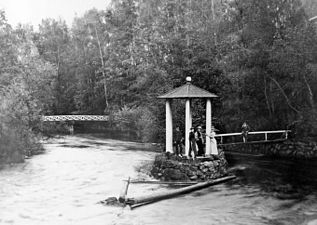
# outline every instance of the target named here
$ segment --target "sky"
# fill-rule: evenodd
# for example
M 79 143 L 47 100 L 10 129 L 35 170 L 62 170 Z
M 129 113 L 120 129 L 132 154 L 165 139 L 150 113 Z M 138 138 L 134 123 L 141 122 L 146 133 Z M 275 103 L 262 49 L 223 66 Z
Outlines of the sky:
M 4 9 L 9 23 L 15 27 L 18 23 L 27 24 L 25 23 L 31 24 L 36 28 L 40 24 L 42 19 L 49 18 L 53 18 L 57 19 L 61 18 L 65 20 L 68 25 L 71 26 L 73 19 L 76 15 L 81 16 L 88 10 L 94 8 L 101 10 L 106 9 L 108 4 L 109 4 L 110 0 L 0 0 L 0 9 Z

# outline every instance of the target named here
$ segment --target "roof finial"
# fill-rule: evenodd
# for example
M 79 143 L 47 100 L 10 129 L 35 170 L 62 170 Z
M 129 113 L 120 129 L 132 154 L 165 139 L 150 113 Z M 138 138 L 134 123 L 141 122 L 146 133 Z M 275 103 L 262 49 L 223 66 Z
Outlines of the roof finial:
M 193 79 L 189 76 L 187 76 L 186 79 L 187 83 L 190 83 L 192 80 Z

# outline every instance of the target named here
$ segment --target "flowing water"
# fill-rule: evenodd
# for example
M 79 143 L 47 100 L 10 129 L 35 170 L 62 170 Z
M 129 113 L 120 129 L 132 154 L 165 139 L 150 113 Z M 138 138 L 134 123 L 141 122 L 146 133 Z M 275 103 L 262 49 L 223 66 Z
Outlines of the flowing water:
M 145 147 L 141 144 L 131 142 L 96 138 L 88 136 L 75 136 L 54 139 L 44 145 L 46 150 L 45 154 L 34 156 L 21 164 L 8 165 L 0 170 L 0 224 L 34 225 L 63 224 L 104 225 L 112 224 L 123 225 L 180 224 L 184 225 L 237 224 L 307 224 L 312 225 L 317 223 L 317 161 L 305 161 L 299 162 L 238 155 L 229 155 L 228 159 L 238 178 L 232 181 L 179 197 L 154 203 L 134 209 L 102 205 L 97 202 L 112 196 L 118 196 L 122 187 L 122 180 L 128 177 L 137 178 L 149 178 L 144 174 L 138 173 L 139 165 L 152 161 L 156 153 L 149 151 L 145 151 Z M 160 185 L 132 184 L 129 188 L 128 196 L 136 196 L 166 189 L 170 187 Z

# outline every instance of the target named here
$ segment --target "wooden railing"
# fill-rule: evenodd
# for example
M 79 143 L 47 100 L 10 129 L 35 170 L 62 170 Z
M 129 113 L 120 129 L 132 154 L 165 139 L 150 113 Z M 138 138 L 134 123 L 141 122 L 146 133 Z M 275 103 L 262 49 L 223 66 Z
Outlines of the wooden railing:
M 248 138 L 251 135 L 255 135 L 264 134 L 264 139 L 260 141 L 268 142 L 266 141 L 268 141 L 288 139 L 288 133 L 292 132 L 290 131 L 292 130 L 277 130 L 275 131 L 262 131 L 248 132 Z M 217 134 L 215 135 L 216 139 L 217 137 L 219 138 L 220 136 L 220 143 L 223 144 L 223 137 L 230 137 L 237 136 L 241 136 L 242 139 L 242 134 L 240 131 L 239 133 L 235 133 Z M 279 139 L 268 139 L 268 134 L 279 134 L 277 133 L 285 134 Z M 251 140 L 250 142 L 252 142 Z

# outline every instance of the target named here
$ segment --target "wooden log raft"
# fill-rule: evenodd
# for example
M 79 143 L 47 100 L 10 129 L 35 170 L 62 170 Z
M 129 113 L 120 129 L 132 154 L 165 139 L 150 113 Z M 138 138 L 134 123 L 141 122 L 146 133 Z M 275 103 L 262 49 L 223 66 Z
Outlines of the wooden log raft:
M 146 196 L 133 198 L 127 198 L 126 200 L 126 204 L 131 206 L 136 205 L 146 204 L 150 202 L 154 202 L 157 201 L 174 197 L 179 195 L 188 193 L 201 189 L 230 180 L 236 178 L 236 176 L 232 175 L 233 176 L 229 176 L 217 179 L 199 183 L 186 187 L 174 190 L 168 191 L 162 192 L 164 193 L 159 193 L 151 194 Z

